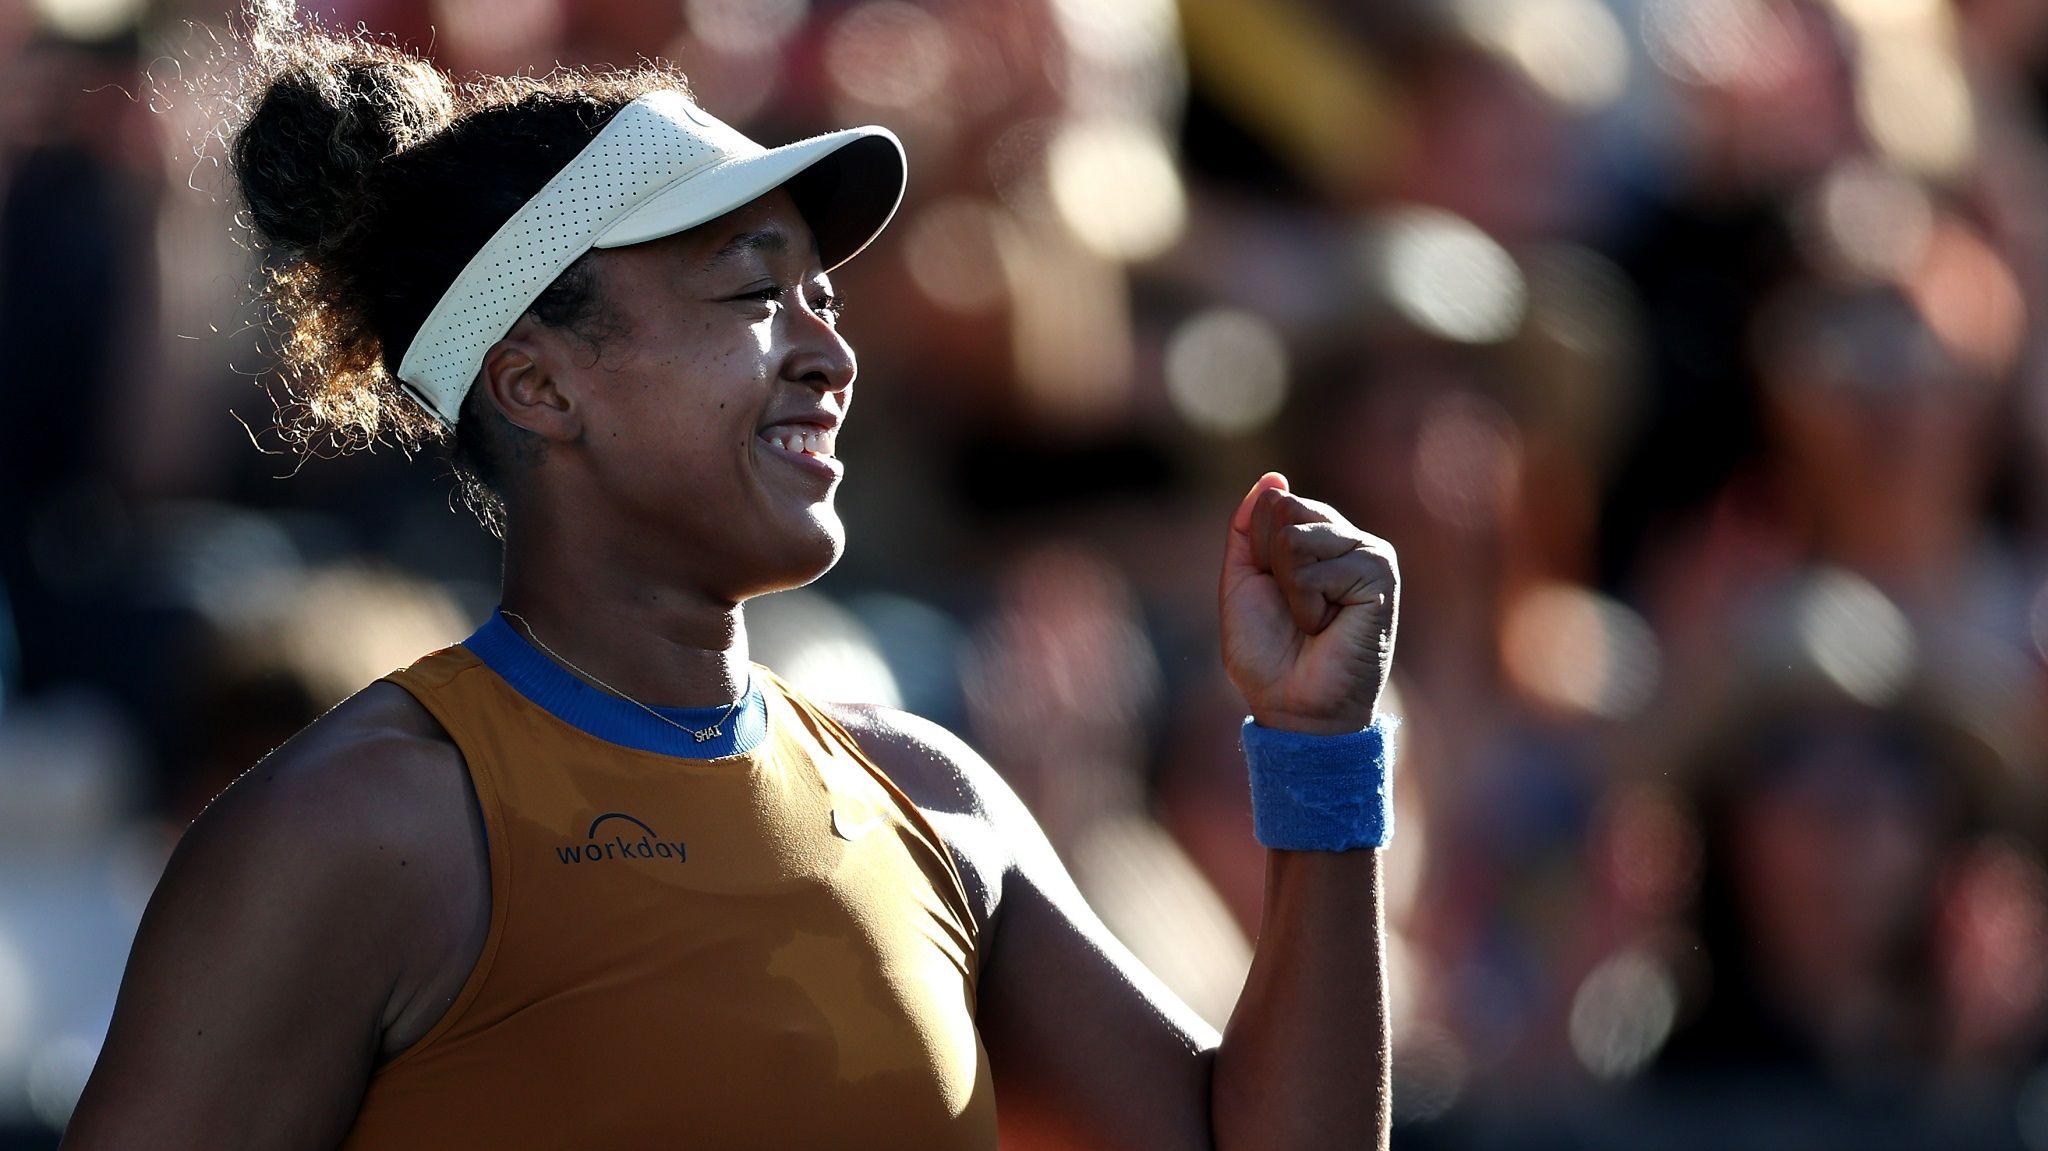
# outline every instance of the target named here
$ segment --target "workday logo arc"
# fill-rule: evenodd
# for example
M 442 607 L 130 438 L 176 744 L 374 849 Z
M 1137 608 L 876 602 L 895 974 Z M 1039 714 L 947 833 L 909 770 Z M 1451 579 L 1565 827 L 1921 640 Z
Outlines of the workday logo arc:
M 666 840 L 647 823 L 625 812 L 608 812 L 598 816 L 591 822 L 584 842 L 559 843 L 554 849 L 560 863 L 565 865 L 639 859 L 645 860 L 660 859 L 686 862 L 686 850 L 683 840 Z

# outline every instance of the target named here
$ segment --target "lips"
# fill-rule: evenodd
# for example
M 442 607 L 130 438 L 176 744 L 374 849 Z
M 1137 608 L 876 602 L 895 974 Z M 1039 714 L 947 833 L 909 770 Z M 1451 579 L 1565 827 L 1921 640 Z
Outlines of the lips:
M 764 444 L 769 454 L 814 477 L 835 479 L 843 475 L 844 467 L 835 457 L 836 441 L 836 426 L 806 421 L 789 421 L 768 426 L 757 432 L 757 440 Z
M 834 457 L 836 442 L 836 429 L 817 425 L 792 423 L 771 426 L 762 430 L 758 436 L 784 451 L 813 456 Z

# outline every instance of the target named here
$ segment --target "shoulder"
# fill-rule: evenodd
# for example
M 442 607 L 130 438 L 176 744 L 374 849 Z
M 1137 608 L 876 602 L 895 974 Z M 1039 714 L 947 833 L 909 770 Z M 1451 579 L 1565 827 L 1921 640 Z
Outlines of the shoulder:
M 948 808 L 988 818 L 997 788 L 1007 789 L 990 765 L 961 738 L 940 724 L 900 709 L 865 703 L 824 703 L 820 704 L 900 786 L 932 794 Z
M 379 680 L 348 698 L 258 761 L 213 799 L 180 839 L 171 865 L 185 886 L 257 896 L 314 933 L 345 929 L 386 946 L 381 953 L 396 958 L 400 982 L 436 965 L 441 919 L 476 884 L 475 849 L 482 834 L 463 756 L 424 707 L 399 685 Z
M 479 882 L 467 862 L 452 797 L 462 796 L 463 763 L 395 684 L 381 683 L 356 694 L 266 756 L 215 798 L 184 833 L 149 901 L 130 952 L 105 1044 L 71 1129 L 80 1146 L 224 1146 L 245 1144 L 249 1114 L 278 1115 L 277 1127 L 332 1146 L 346 1130 L 374 1060 L 424 1030 L 421 1021 L 439 1012 L 451 958 L 463 938 L 462 894 Z
M 467 787 L 467 773 L 460 753 L 433 718 L 402 686 L 381 679 L 340 703 L 257 762 L 214 798 L 190 828 L 186 839 L 237 836 L 309 838 L 325 847 L 344 849 L 344 859 L 356 848 L 418 839 L 423 831 L 448 829 L 438 818 Z
M 821 707 L 855 739 L 862 751 L 912 799 L 944 836 L 971 887 L 976 887 L 986 918 L 992 918 L 1001 902 L 1004 876 L 1016 868 L 1019 845 L 1036 835 L 1036 823 L 1015 793 L 991 765 L 962 738 L 935 721 L 881 704 L 820 703 Z
M 1021 819 L 1035 831 L 1037 822 L 1005 779 L 963 738 L 938 723 L 906 711 L 875 704 L 827 704 L 826 709 L 896 781 L 925 807 L 927 795 L 943 810 L 963 812 L 998 828 L 1013 829 Z

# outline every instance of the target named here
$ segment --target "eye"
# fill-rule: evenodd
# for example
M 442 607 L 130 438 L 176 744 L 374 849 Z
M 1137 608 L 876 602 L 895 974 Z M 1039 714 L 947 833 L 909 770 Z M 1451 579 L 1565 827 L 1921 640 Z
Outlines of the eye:
M 829 323 L 836 324 L 843 313 L 846 303 L 845 298 L 834 294 L 826 293 L 815 297 L 811 305 L 812 309 Z
M 780 295 L 783 289 L 778 285 L 769 285 L 761 288 L 734 296 L 733 300 L 758 300 L 764 302 L 774 302 Z

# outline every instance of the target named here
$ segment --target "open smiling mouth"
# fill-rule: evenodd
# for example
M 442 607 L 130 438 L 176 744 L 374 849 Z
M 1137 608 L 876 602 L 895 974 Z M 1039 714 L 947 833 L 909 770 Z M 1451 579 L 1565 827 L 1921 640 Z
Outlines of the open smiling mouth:
M 837 478 L 844 474 L 844 466 L 835 456 L 836 430 L 807 424 L 781 424 L 762 429 L 756 438 L 766 444 L 772 455 L 812 475 L 822 478 Z

